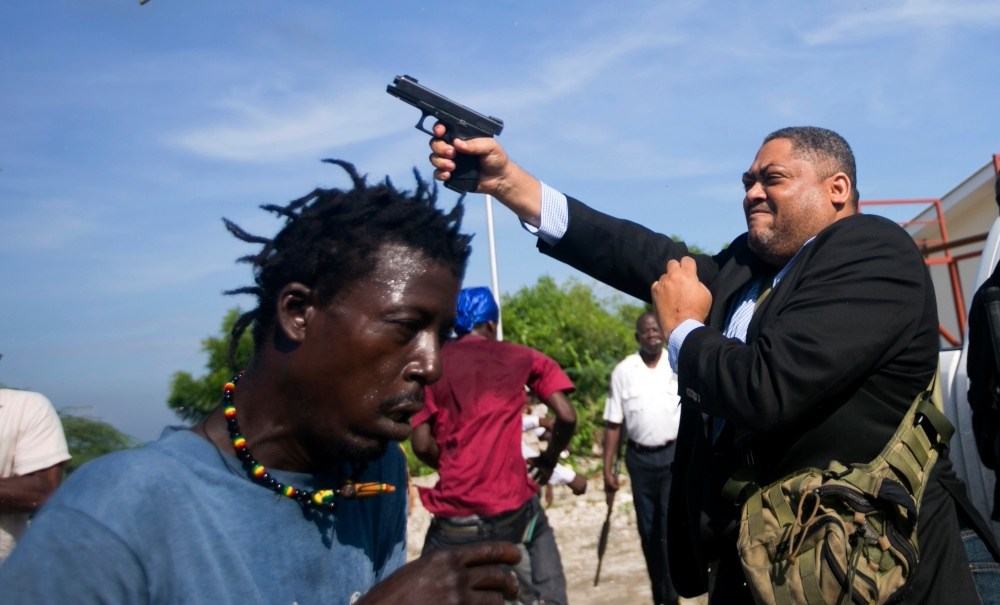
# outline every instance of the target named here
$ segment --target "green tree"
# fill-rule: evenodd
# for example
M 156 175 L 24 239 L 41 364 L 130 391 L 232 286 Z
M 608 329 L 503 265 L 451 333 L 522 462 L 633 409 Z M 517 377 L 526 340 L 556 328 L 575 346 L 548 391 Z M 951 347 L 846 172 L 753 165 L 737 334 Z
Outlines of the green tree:
M 611 371 L 620 360 L 636 348 L 634 334 L 635 318 L 648 307 L 617 294 L 602 298 L 589 286 L 571 278 L 559 286 L 551 277 L 542 276 L 534 286 L 523 288 L 511 295 L 502 296 L 503 339 L 533 347 L 555 359 L 572 379 L 577 389 L 570 398 L 577 412 L 577 432 L 571 445 L 572 452 L 592 456 L 599 432 L 603 427 L 603 412 Z
M 697 245 L 685 241 L 686 246 L 687 245 L 689 253 L 694 254 L 710 254 L 703 249 Z M 684 241 L 683 238 L 676 235 L 670 235 L 671 239 L 680 241 Z M 728 243 L 723 246 L 723 250 L 728 247 Z
M 222 387 L 238 370 L 243 368 L 249 363 L 253 349 L 253 342 L 249 331 L 245 331 L 242 335 L 235 354 L 235 367 L 229 365 L 228 358 L 232 327 L 242 312 L 239 308 L 229 310 L 221 323 L 220 336 L 208 337 L 202 341 L 202 349 L 207 355 L 206 367 L 207 373 L 197 379 L 187 372 L 179 371 L 174 374 L 171 380 L 167 405 L 182 419 L 193 422 L 199 421 L 218 405 L 221 399 Z
M 72 458 L 66 469 L 67 474 L 71 473 L 88 461 L 108 453 L 141 445 L 141 443 L 132 437 L 123 433 L 111 425 L 98 419 L 86 416 L 77 415 L 65 410 L 58 410 L 69 449 Z

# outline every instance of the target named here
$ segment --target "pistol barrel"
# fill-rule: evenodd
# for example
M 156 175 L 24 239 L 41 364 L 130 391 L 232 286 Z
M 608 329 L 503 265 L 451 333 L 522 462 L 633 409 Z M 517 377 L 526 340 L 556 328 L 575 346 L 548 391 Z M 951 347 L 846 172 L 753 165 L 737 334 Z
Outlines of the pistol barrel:
M 498 136 L 503 128 L 503 121 L 494 117 L 484 115 L 447 98 L 420 84 L 415 78 L 404 75 L 397 76 L 387 88 L 388 93 L 416 107 L 423 113 L 417 125 L 418 129 L 433 136 L 433 132 L 424 126 L 424 122 L 428 116 L 432 116 L 461 132 L 467 134 L 475 133 L 479 136 Z

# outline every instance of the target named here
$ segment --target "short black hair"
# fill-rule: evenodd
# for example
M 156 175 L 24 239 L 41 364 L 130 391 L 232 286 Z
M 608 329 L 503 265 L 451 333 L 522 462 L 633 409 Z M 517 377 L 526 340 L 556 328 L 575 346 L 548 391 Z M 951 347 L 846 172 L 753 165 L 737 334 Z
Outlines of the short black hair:
M 824 178 L 838 172 L 844 172 L 851 181 L 852 191 L 852 202 L 856 209 L 860 196 L 857 186 L 857 174 L 855 157 L 852 150 L 846 140 L 840 135 L 834 131 L 822 128 L 809 126 L 785 127 L 765 136 L 764 143 L 777 139 L 787 139 L 791 142 L 795 151 L 806 156 L 821 168 L 824 164 L 827 168 L 826 174 L 820 175 Z
M 471 248 L 471 235 L 459 233 L 464 212 L 463 198 L 447 213 L 437 208 L 437 185 L 423 180 L 415 168 L 416 191 L 398 191 L 387 177 L 378 185 L 370 186 L 351 163 L 327 158 L 324 162 L 339 166 L 347 172 L 354 184 L 351 190 L 319 188 L 283 206 L 267 204 L 259 207 L 286 219 L 284 227 L 271 239 L 249 234 L 230 220 L 222 218 L 228 231 L 244 242 L 264 245 L 258 253 L 237 259 L 252 265 L 256 285 L 225 291 L 226 295 L 251 294 L 257 296 L 257 307 L 239 317 L 231 330 L 230 364 L 241 334 L 252 322 L 255 350 L 265 341 L 275 321 L 277 296 L 285 285 L 295 281 L 317 290 L 321 305 L 328 303 L 338 292 L 368 275 L 375 267 L 380 249 L 387 244 L 400 244 L 448 267 L 460 282 L 463 278 Z
M 640 328 L 640 325 L 643 319 L 648 316 L 653 318 L 658 323 L 656 316 L 654 311 L 649 310 L 645 310 L 638 315 L 635 322 L 635 331 L 638 332 Z

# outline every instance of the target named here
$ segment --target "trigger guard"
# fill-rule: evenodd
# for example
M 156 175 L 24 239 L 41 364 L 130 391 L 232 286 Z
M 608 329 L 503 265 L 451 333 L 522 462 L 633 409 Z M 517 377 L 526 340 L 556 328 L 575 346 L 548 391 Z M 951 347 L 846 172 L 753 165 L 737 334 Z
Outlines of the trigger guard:
M 424 113 L 418 120 L 415 127 L 419 130 L 433 137 L 435 136 L 432 130 L 427 128 L 425 125 L 425 123 L 428 117 L 434 117 L 429 113 Z
M 433 114 L 431 113 L 424 113 L 418 121 L 415 127 L 422 132 L 429 135 L 434 138 L 437 138 L 432 129 L 427 128 L 425 124 L 428 118 L 435 118 L 443 124 L 446 130 L 444 134 L 441 138 L 447 143 L 451 144 L 455 137 L 453 128 L 450 128 L 446 122 L 442 121 Z

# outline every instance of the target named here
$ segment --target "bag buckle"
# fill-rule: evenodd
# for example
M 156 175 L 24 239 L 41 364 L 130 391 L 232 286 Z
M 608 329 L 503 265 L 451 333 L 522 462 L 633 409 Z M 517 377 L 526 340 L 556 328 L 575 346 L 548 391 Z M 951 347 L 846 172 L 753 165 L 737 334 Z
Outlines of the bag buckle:
M 932 444 L 938 444 L 939 435 L 933 424 L 925 414 L 921 413 L 916 413 L 914 422 L 912 426 L 921 428 L 925 433 Z
M 837 471 L 827 470 L 826 475 L 831 478 L 837 480 L 841 480 L 848 475 L 854 471 L 854 467 L 851 465 L 844 465 L 843 470 Z

